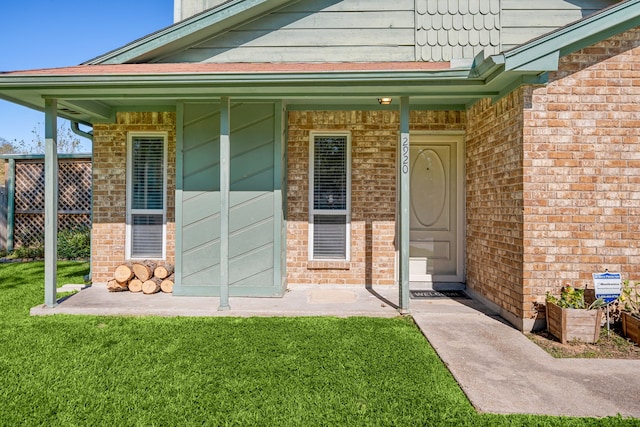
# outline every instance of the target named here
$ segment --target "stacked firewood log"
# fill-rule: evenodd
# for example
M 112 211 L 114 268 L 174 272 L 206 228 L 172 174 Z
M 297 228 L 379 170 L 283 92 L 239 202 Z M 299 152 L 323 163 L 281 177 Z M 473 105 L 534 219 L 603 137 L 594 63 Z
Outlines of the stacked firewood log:
M 154 294 L 159 292 L 172 293 L 174 282 L 174 268 L 172 264 L 168 263 L 158 263 L 149 260 L 121 264 L 115 269 L 114 278 L 107 282 L 107 289 L 111 292 L 120 292 L 124 291 L 137 292 L 141 292 L 145 294 Z

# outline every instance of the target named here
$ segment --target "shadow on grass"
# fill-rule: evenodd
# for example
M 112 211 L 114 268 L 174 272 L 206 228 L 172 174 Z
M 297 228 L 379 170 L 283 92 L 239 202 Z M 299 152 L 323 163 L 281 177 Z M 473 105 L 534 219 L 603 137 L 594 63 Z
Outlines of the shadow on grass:
M 0 268 L 0 290 L 6 289 L 10 289 L 30 284 L 40 279 L 44 273 L 44 262 L 23 262 L 17 263 L 3 264 Z

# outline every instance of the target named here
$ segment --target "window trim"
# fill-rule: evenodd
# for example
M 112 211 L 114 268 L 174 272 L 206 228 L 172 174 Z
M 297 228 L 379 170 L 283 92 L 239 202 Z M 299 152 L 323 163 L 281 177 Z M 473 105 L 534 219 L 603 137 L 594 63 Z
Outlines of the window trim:
M 167 180 L 168 174 L 167 170 L 168 160 L 168 132 L 128 132 L 127 136 L 126 157 L 126 215 L 125 222 L 126 226 L 125 247 L 125 259 L 130 260 L 138 260 L 145 259 L 148 257 L 138 258 L 132 257 L 132 248 L 133 240 L 132 236 L 133 226 L 133 214 L 158 214 L 160 210 L 152 209 L 132 209 L 132 204 L 133 190 L 132 186 L 133 182 L 132 176 L 133 172 L 133 148 L 132 146 L 134 138 L 142 137 L 145 138 L 162 138 L 163 142 L 163 191 L 162 226 L 162 254 L 160 260 L 166 260 L 167 232 L 166 233 L 167 217 Z
M 351 217 L 352 191 L 351 184 L 352 166 L 351 143 L 351 132 L 347 131 L 311 131 L 309 134 L 309 176 L 308 181 L 309 185 L 308 194 L 309 219 L 308 224 L 308 261 L 349 262 L 351 258 Z M 314 169 L 315 137 L 346 137 L 347 142 L 346 153 L 347 172 L 346 193 L 346 209 L 342 210 L 326 210 L 314 208 Z M 322 258 L 314 256 L 314 218 L 316 214 L 335 215 L 345 215 L 346 219 L 345 242 L 345 258 L 336 259 L 332 258 Z

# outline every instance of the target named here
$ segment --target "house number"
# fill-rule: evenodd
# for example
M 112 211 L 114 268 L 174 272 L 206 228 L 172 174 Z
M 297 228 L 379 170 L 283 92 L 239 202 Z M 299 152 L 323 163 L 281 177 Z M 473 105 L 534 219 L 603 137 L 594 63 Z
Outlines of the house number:
M 409 137 L 407 136 L 403 136 L 402 139 L 402 173 L 406 175 L 407 174 L 409 173 Z

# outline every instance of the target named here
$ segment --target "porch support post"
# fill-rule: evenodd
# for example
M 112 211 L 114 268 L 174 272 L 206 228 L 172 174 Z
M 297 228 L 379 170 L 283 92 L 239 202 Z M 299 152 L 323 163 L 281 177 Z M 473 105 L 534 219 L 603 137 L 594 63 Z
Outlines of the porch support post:
M 44 260 L 45 268 L 44 286 L 45 288 L 45 305 L 51 308 L 57 305 L 56 291 L 57 285 L 57 239 L 58 217 L 57 213 L 58 203 L 58 169 L 57 146 L 57 100 L 45 99 L 45 158 L 44 162 L 45 170 L 45 246 Z
M 400 136 L 399 159 L 400 163 L 399 184 L 400 189 L 399 194 L 399 307 L 400 314 L 405 314 L 409 313 L 409 285 L 410 231 L 410 218 L 409 214 L 410 202 L 410 104 L 408 95 L 400 98 Z
M 6 176 L 7 190 L 7 213 L 6 236 L 6 248 L 8 252 L 13 251 L 14 247 L 15 214 L 15 187 L 16 165 L 15 159 L 11 158 L 8 162 L 8 171 Z
M 230 190 L 230 101 L 229 97 L 221 97 L 220 102 L 220 196 L 221 210 L 220 221 L 221 225 L 220 236 L 220 294 L 219 311 L 230 310 L 229 301 L 229 222 L 230 198 L 229 194 Z

